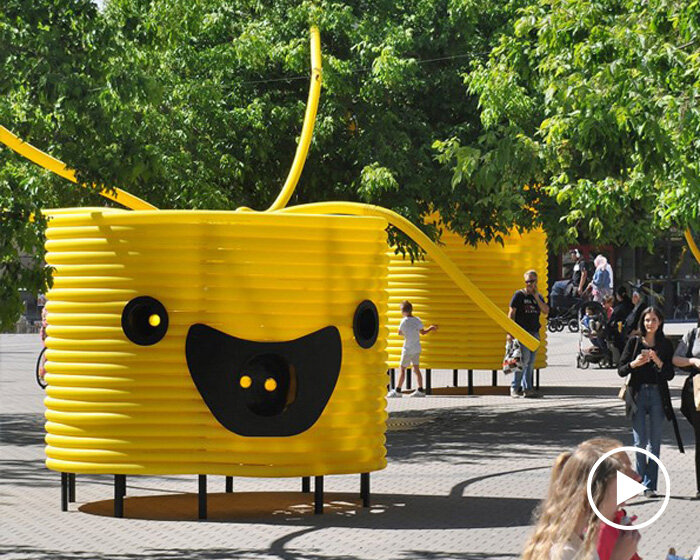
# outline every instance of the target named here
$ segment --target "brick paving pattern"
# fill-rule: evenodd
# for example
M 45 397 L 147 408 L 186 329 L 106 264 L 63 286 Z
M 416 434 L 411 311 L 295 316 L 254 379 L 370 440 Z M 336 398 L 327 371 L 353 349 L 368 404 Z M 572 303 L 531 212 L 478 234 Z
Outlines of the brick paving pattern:
M 372 475 L 372 508 L 359 508 L 359 476 L 326 477 L 326 515 L 312 515 L 312 495 L 301 495 L 299 479 L 234 479 L 234 494 L 224 495 L 224 477 L 209 477 L 211 520 L 197 521 L 197 476 L 129 477 L 125 519 L 108 517 L 113 491 L 111 476 L 77 476 L 77 500 L 65 514 L 60 511 L 60 475 L 43 467 L 43 395 L 34 382 L 34 362 L 41 346 L 37 335 L 0 335 L 0 434 L 2 495 L 0 499 L 0 555 L 8 559 L 133 560 L 148 558 L 357 560 L 362 559 L 445 559 L 468 560 L 518 558 L 531 528 L 532 512 L 547 489 L 550 465 L 558 453 L 591 436 L 610 436 L 631 446 L 631 432 L 616 394 L 621 380 L 613 370 L 574 369 L 577 335 L 563 333 L 550 336 L 549 367 L 542 372 L 543 399 L 515 400 L 505 396 L 463 396 L 389 400 L 390 428 L 387 438 L 389 468 Z M 664 558 L 670 546 L 689 558 L 700 543 L 700 502 L 689 498 L 695 494 L 692 433 L 686 420 L 678 416 L 687 450 L 685 455 L 678 454 L 669 424 L 665 429 L 661 457 L 671 476 L 672 498 L 663 517 L 642 532 L 640 551 L 644 560 Z M 641 516 L 653 512 L 658 503 L 638 499 L 630 509 Z M 433 387 L 451 385 L 452 371 L 433 373 Z M 155 503 L 150 519 L 131 519 L 127 517 Z M 683 379 L 677 376 L 671 383 L 676 409 Z M 476 384 L 490 385 L 491 372 L 475 372 Z M 229 511 L 228 520 L 216 519 L 217 510 Z M 683 332 L 688 326 L 672 325 L 666 331 Z M 509 382 L 499 371 L 499 385 Z

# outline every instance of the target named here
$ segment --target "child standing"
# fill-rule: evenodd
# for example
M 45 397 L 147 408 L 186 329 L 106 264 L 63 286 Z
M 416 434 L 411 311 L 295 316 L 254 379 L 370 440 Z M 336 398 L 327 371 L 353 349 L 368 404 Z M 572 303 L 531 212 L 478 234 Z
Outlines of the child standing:
M 413 316 L 412 312 L 413 308 L 411 303 L 406 300 L 401 303 L 401 310 L 403 318 L 399 326 L 399 335 L 404 336 L 404 342 L 402 350 L 400 368 L 400 374 L 397 387 L 389 391 L 387 398 L 398 398 L 402 397 L 401 388 L 403 384 L 407 368 L 412 367 L 415 373 L 418 387 L 415 391 L 408 396 L 417 397 L 425 397 L 425 392 L 423 388 L 423 384 L 422 375 L 419 368 L 419 361 L 421 350 L 420 335 L 425 335 L 438 329 L 438 325 L 432 325 L 426 328 L 418 317 Z

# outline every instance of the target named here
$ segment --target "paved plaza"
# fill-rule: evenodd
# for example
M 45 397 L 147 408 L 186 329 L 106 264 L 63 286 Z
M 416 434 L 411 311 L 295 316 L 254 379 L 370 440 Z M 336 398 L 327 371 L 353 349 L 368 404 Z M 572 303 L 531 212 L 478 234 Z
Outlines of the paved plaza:
M 37 335 L 0 335 L 0 387 L 2 495 L 0 505 L 0 555 L 7 558 L 135 560 L 145 558 L 358 560 L 363 559 L 449 559 L 466 560 L 518 558 L 531 528 L 532 511 L 546 492 L 551 462 L 561 452 L 592 436 L 609 436 L 631 446 L 631 432 L 617 394 L 621 381 L 614 370 L 578 370 L 574 367 L 578 334 L 563 333 L 549 336 L 549 367 L 541 372 L 544 398 L 526 400 L 494 395 L 389 400 L 388 468 L 372 475 L 372 507 L 362 510 L 359 499 L 360 476 L 325 477 L 326 514 L 313 516 L 312 495 L 300 493 L 300 479 L 234 479 L 234 494 L 224 494 L 224 477 L 209 476 L 210 521 L 197 521 L 197 476 L 129 477 L 124 519 L 109 517 L 113 492 L 111 476 L 77 476 L 77 500 L 65 514 L 60 511 L 60 476 L 44 467 L 43 394 L 34 382 L 34 363 L 41 346 Z M 682 456 L 676 449 L 670 424 L 665 427 L 661 458 L 670 473 L 672 498 L 662 518 L 642 531 L 640 553 L 644 560 L 662 560 L 671 545 L 683 556 L 690 556 L 700 544 L 700 501 L 690 499 L 695 493 L 692 432 L 686 420 L 678 416 L 687 452 Z M 639 499 L 628 508 L 638 514 L 655 510 L 659 502 Z M 433 373 L 433 387 L 452 384 L 452 371 Z M 671 383 L 674 405 L 677 410 L 683 377 L 677 376 Z M 491 372 L 475 372 L 476 385 L 490 385 Z M 684 333 L 691 325 L 667 325 L 667 332 Z M 501 386 L 508 381 L 499 371 L 498 381 Z M 465 384 L 466 372 L 461 372 L 460 383 Z

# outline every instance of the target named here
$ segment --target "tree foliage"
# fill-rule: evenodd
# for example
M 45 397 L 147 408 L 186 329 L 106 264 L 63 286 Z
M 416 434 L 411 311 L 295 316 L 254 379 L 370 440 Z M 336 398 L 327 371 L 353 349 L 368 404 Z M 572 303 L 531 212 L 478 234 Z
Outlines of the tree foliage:
M 483 129 L 476 143 L 452 138 L 438 145 L 445 159 L 452 164 L 455 182 L 468 189 L 483 184 L 485 178 L 499 185 L 542 185 L 563 214 L 561 225 L 556 211 L 542 215 L 552 240 L 564 242 L 582 235 L 592 241 L 649 246 L 661 232 L 700 224 L 700 1 L 678 2 L 663 0 L 542 0 L 522 9 L 511 30 L 503 35 L 486 63 L 477 60 L 465 77 L 469 93 L 478 96 Z
M 308 27 L 311 23 L 320 27 L 324 62 L 324 80 L 314 139 L 302 178 L 291 204 L 325 200 L 357 200 L 391 207 L 418 224 L 431 210 L 437 210 L 472 241 L 492 237 L 516 224 L 529 227 L 534 221 L 534 190 L 506 190 L 493 183 L 477 189 L 463 189 L 450 182 L 452 171 L 436 158 L 433 142 L 447 137 L 469 139 L 478 116 L 475 97 L 464 99 L 462 77 L 472 62 L 486 57 L 498 35 L 525 0 L 494 3 L 484 0 L 361 0 L 355 1 L 311 0 L 111 0 L 101 12 L 88 0 L 6 0 L 0 13 L 0 65 L 8 80 L 0 84 L 0 121 L 28 141 L 72 165 L 83 183 L 122 187 L 160 207 L 232 209 L 241 205 L 265 209 L 277 194 L 292 161 L 306 103 L 309 71 Z M 22 219 L 45 206 L 94 203 L 94 195 L 34 168 L 6 150 L 0 151 L 0 206 L 13 209 L 16 219 L 4 220 L 5 242 L 1 253 L 7 275 L 20 250 L 39 255 L 41 222 L 28 225 Z M 35 288 L 46 277 L 35 269 L 33 284 L 15 273 L 5 285 Z

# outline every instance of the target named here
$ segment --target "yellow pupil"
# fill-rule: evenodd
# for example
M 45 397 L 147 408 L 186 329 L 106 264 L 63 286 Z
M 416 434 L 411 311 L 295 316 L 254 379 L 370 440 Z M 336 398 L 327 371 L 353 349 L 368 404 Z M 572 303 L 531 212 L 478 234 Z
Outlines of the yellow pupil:
M 243 389 L 247 389 L 248 388 L 252 385 L 252 381 L 251 377 L 245 375 L 240 378 L 240 385 Z
M 149 324 L 153 327 L 156 327 L 160 325 L 161 321 L 161 320 L 160 316 L 156 314 L 153 314 L 149 316 L 148 320 Z
M 269 392 L 270 392 L 274 391 L 277 387 L 277 382 L 272 378 L 267 378 L 264 384 L 265 389 Z

